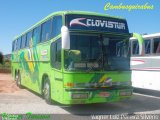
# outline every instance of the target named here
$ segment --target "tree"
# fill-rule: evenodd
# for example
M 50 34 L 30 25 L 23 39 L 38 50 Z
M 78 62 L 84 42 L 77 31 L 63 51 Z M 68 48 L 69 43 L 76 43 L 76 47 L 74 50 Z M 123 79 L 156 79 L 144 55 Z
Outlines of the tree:
M 4 53 L 0 52 L 0 64 L 4 63 L 3 62 L 3 54 Z

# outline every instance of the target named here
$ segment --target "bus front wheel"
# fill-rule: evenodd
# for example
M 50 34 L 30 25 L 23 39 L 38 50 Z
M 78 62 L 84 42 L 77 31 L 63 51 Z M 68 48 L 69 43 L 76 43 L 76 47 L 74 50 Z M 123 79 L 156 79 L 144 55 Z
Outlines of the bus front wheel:
M 50 83 L 48 78 L 47 77 L 44 81 L 43 90 L 43 96 L 47 103 L 50 104 L 51 104 L 51 94 Z

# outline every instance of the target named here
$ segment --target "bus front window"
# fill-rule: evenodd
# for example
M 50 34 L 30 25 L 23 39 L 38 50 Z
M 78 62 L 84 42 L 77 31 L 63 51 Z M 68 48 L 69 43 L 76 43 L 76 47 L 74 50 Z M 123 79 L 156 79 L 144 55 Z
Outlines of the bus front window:
M 69 71 L 94 71 L 111 70 L 115 70 L 120 69 L 122 70 L 127 69 L 128 71 L 129 67 L 129 62 L 128 47 L 126 43 L 123 39 L 113 38 L 108 37 L 104 37 L 100 35 L 71 35 L 70 38 L 70 50 L 65 52 L 65 69 Z

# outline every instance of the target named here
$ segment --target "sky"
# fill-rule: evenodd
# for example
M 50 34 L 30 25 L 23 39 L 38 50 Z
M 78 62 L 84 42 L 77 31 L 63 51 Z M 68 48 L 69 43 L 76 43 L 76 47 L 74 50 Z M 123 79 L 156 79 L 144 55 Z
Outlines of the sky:
M 7 54 L 11 53 L 12 40 L 13 40 L 15 36 L 20 34 L 27 29 L 48 15 L 53 12 L 67 10 L 73 10 L 88 11 L 95 12 L 112 15 L 113 16 L 118 16 L 122 17 L 126 19 L 128 23 L 130 33 L 135 32 L 142 34 L 147 33 L 147 34 L 156 33 L 160 32 L 160 5 L 159 0 L 0 0 L 0 50 L 3 54 Z M 104 6 L 108 3 L 115 5 L 119 5 L 121 3 L 125 5 L 138 5 L 136 4 L 142 5 L 146 3 L 148 3 L 148 5 L 153 5 L 155 9 L 151 10 L 134 10 L 130 11 L 126 10 L 104 10 Z

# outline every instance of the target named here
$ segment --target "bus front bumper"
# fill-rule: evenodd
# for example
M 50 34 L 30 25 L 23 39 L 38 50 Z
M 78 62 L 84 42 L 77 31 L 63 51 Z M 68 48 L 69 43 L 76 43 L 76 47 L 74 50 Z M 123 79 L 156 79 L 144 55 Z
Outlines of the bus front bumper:
M 120 101 L 126 99 L 130 99 L 132 95 L 133 89 L 132 87 L 129 87 L 125 88 L 114 89 L 98 88 L 65 88 L 64 97 L 65 98 L 63 102 L 63 104 L 83 104 L 96 103 L 100 103 L 111 102 Z

